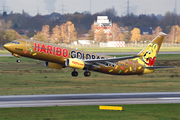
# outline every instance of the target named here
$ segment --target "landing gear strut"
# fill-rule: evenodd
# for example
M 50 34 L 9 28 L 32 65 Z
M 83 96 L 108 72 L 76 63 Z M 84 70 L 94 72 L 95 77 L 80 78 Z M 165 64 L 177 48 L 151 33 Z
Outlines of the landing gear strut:
M 85 78 L 86 77 L 89 77 L 91 74 L 87 69 L 84 73 Z
M 74 77 L 77 77 L 78 76 L 78 72 L 76 70 L 75 72 L 75 68 L 74 71 L 70 74 Z
M 19 63 L 21 62 L 20 58 L 18 58 L 16 62 Z
M 78 76 L 78 72 L 76 70 L 75 72 L 75 68 L 74 71 L 70 74 L 74 77 L 77 77 Z M 88 68 L 84 73 L 85 78 L 86 77 L 88 77 L 92 74 L 88 71 Z

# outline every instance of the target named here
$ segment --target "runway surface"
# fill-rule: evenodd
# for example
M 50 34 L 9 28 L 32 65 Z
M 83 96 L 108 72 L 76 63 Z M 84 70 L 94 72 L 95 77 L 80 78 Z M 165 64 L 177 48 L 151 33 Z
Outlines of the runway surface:
M 82 105 L 106 105 L 121 104 L 119 105 L 126 104 L 146 104 L 165 103 L 180 103 L 180 92 L 150 92 L 148 93 L 107 93 L 87 94 L 65 94 L 45 95 L 18 95 L 4 96 L 0 96 L 0 106 L 1 108 L 12 107 L 31 107 L 50 106 L 63 106 Z
M 0 57 L 13 57 L 12 54 L 0 54 Z

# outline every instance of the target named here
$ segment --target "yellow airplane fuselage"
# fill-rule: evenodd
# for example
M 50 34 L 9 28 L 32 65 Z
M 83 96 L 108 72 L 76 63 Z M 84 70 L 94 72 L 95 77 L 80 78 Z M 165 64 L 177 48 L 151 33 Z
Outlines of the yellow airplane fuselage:
M 57 65 L 63 66 L 59 68 L 66 67 L 66 63 L 65 63 L 68 58 L 72 58 L 72 64 L 78 68 L 81 69 L 87 69 L 85 64 L 84 66 L 83 61 L 84 60 L 103 59 L 113 58 L 109 56 L 106 56 L 93 53 L 66 47 L 60 46 L 55 44 L 45 43 L 39 41 L 27 40 L 16 40 L 12 42 L 14 43 L 8 43 L 4 45 L 5 48 L 10 51 L 13 55 L 18 57 L 22 56 L 35 59 L 46 61 L 51 63 L 55 63 L 53 68 L 55 68 L 59 69 Z M 137 60 L 129 59 L 128 59 L 126 60 L 119 61 L 114 64 L 109 63 L 108 62 L 106 66 L 100 64 L 96 67 L 88 67 L 89 70 L 91 70 L 99 72 L 108 74 L 121 75 L 140 75 L 146 73 L 151 73 L 155 70 L 150 70 L 145 68 L 143 64 L 139 64 Z M 74 68 L 73 65 L 72 68 Z

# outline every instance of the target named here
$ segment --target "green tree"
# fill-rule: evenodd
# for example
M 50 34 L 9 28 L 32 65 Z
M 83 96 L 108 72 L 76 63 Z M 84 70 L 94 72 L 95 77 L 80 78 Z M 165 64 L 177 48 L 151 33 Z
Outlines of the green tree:
M 88 33 L 88 36 L 89 40 L 94 40 L 94 36 L 95 32 L 94 34 L 95 30 L 95 27 L 94 22 L 91 26 L 91 28 Z
M 4 32 L 4 38 L 8 41 L 12 41 L 18 39 L 27 39 L 27 36 L 23 36 L 18 34 L 15 30 L 11 29 L 7 30 Z
M 30 38 L 37 34 L 34 29 L 30 29 L 28 33 L 27 34 L 28 37 Z
M 56 25 L 52 30 L 51 41 L 52 43 L 56 43 L 56 44 L 64 42 L 62 40 L 61 32 L 60 27 L 61 26 Z
M 48 39 L 50 37 L 49 28 L 50 28 L 49 25 L 44 25 L 42 28 L 41 33 L 43 33 Z
M 15 31 L 16 30 L 10 29 L 12 25 L 12 23 L 13 22 L 9 21 L 7 23 L 3 20 L 0 20 L 0 44 L 4 44 L 11 41 L 18 39 L 22 39 L 26 38 L 25 39 L 28 37 L 20 35 Z
M 169 42 L 171 41 L 171 43 L 180 43 L 180 27 L 177 25 L 174 26 L 173 25 L 169 34 L 168 34 L 170 37 L 171 38 Z
M 122 40 L 123 36 L 123 34 L 122 34 L 120 29 L 118 25 L 115 23 L 113 23 L 112 28 L 112 35 L 113 39 L 111 40 L 115 41 L 119 41 Z
M 125 43 L 129 43 L 130 41 L 130 36 L 129 32 L 124 32 L 123 39 L 124 42 L 125 40 Z
M 138 42 L 141 38 L 140 29 L 136 28 L 134 28 L 131 32 L 132 36 L 131 37 L 131 41 L 137 43 L 137 40 Z
M 153 33 L 154 36 L 157 36 L 161 31 L 162 33 L 162 29 L 159 25 L 158 28 L 157 26 Z
M 143 34 L 145 35 L 141 35 L 141 40 L 143 43 L 147 43 L 152 40 L 155 36 L 153 35 Z
M 42 33 L 37 33 L 37 35 L 34 35 L 33 39 L 37 41 L 47 42 L 48 40 L 48 38 Z
M 12 25 L 12 24 L 11 20 L 6 23 L 4 19 L 0 20 L 0 29 L 5 30 L 10 29 Z
M 169 25 L 167 26 L 166 26 L 165 30 L 167 34 L 170 32 L 171 28 L 171 26 Z
M 107 36 L 104 32 L 104 29 L 102 27 L 96 34 L 96 41 L 101 42 L 107 42 Z
M 61 33 L 62 41 L 66 43 L 70 43 L 77 39 L 77 33 L 73 23 L 71 21 L 67 21 L 66 23 L 61 25 L 60 28 Z

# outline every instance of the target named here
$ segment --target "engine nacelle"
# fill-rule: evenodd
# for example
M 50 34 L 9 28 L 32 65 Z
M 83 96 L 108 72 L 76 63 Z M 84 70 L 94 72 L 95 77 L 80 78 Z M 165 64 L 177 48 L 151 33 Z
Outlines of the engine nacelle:
M 55 63 L 45 61 L 45 66 L 48 67 L 58 69 L 62 69 L 64 67 L 62 65 Z
M 85 65 L 84 61 L 83 61 L 79 59 L 69 58 L 65 61 L 65 65 L 68 67 L 70 67 L 79 69 L 83 69 L 85 66 Z

